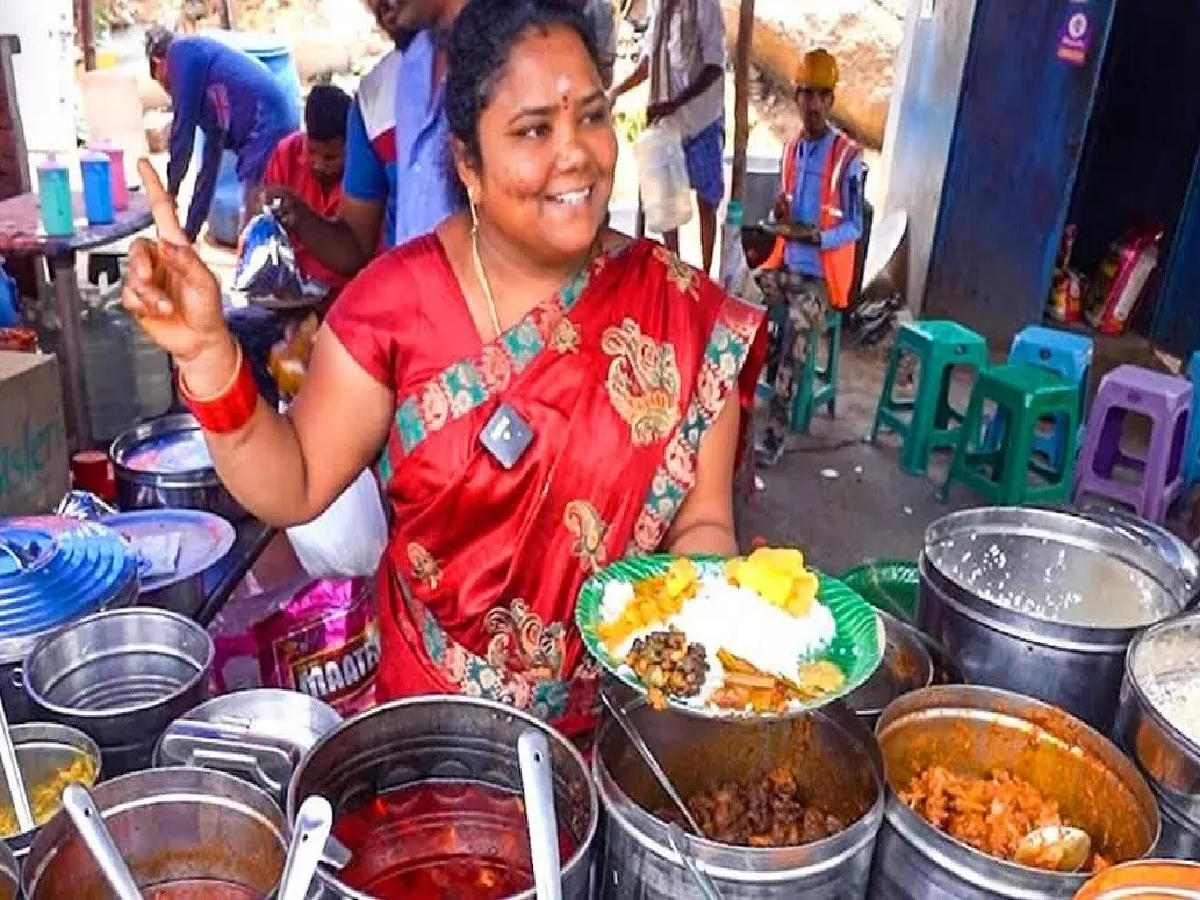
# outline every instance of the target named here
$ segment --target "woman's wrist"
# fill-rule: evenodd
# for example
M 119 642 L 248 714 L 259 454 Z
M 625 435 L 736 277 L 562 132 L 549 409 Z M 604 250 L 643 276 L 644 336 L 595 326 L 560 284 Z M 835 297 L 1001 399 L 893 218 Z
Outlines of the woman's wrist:
M 226 332 L 223 336 L 187 359 L 176 358 L 176 365 L 181 381 L 189 395 L 202 400 L 216 397 L 225 392 L 237 374 L 240 362 L 239 346 L 231 332 Z

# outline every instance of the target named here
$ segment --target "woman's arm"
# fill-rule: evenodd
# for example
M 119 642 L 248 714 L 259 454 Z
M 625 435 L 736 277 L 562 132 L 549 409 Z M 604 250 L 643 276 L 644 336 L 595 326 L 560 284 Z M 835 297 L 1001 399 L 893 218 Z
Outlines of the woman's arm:
M 331 331 L 323 327 L 317 337 L 303 388 L 286 416 L 275 412 L 262 400 L 250 424 L 233 434 L 205 434 L 217 473 L 236 499 L 252 514 L 271 525 L 285 527 L 310 521 L 324 511 L 361 472 L 375 461 L 386 439 L 393 413 L 394 395 L 359 365 Z M 230 347 L 220 356 L 199 359 L 181 370 L 190 392 L 201 397 L 218 394 L 229 381 L 236 363 L 236 348 Z
M 259 399 L 249 422 L 233 433 L 205 433 L 217 471 L 228 488 L 248 511 L 272 525 L 285 526 L 306 522 L 320 514 L 360 472 L 375 459 L 385 440 L 394 409 L 393 391 L 365 369 L 327 328 L 318 335 L 304 388 L 288 415 L 280 415 Z M 142 159 L 138 167 L 158 232 L 157 242 L 139 238 L 131 246 L 129 272 L 123 288 L 123 303 L 156 344 L 174 356 L 182 380 L 193 397 L 210 400 L 227 394 L 238 371 L 240 351 L 223 317 L 219 283 L 186 239 L 172 201 L 148 160 Z M 370 274 L 358 286 L 366 295 L 378 289 Z M 342 299 L 353 304 L 352 284 Z
M 680 554 L 714 554 L 724 556 L 736 555 L 738 551 L 734 528 L 733 505 L 733 481 L 741 412 L 736 390 L 731 390 L 721 413 L 701 440 L 697 461 L 697 482 L 685 499 L 668 532 L 664 544 L 666 552 Z

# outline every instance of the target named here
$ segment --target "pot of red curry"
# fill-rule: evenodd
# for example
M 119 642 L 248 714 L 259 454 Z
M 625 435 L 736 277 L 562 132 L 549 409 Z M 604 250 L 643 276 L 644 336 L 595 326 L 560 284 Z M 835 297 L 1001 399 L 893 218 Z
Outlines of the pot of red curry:
M 204 769 L 180 767 L 140 771 L 102 783 L 92 790 L 93 798 L 121 854 L 147 900 L 266 900 L 275 894 L 286 859 L 285 822 L 281 810 L 265 792 L 229 774 Z M 22 884 L 26 900 L 109 900 L 112 891 L 65 813 L 60 811 L 37 835 L 23 866 Z
M 599 821 L 598 798 L 581 754 L 566 738 L 536 718 L 499 703 L 460 696 L 415 697 L 386 704 L 348 721 L 321 739 L 300 762 L 288 787 L 288 820 L 292 822 L 303 799 L 316 793 L 327 798 L 335 810 L 334 834 L 351 852 L 351 863 L 339 872 L 323 867 L 318 873 L 327 895 L 350 900 L 498 900 L 505 898 L 534 899 L 533 880 L 517 750 L 518 737 L 529 727 L 545 733 L 551 752 L 564 900 L 587 900 Z
M 872 900 L 955 900 L 1071 898 L 1093 873 L 1148 855 L 1160 834 L 1160 816 L 1152 791 L 1133 763 L 1102 735 L 1083 722 L 1039 700 L 992 688 L 956 685 L 931 687 L 901 697 L 887 707 L 875 728 L 889 791 L 872 870 Z M 1081 873 L 1052 872 L 1053 860 L 1016 860 L 1019 841 L 1034 828 L 1054 824 L 1081 828 L 1091 836 L 1093 853 Z

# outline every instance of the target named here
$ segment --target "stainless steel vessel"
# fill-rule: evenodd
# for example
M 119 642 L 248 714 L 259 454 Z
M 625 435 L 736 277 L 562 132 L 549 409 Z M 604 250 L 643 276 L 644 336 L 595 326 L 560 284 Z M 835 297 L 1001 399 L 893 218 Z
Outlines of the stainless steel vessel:
M 202 627 L 174 613 L 142 606 L 91 615 L 63 628 L 37 642 L 24 662 L 26 691 L 41 717 L 75 727 L 92 737 L 101 748 L 106 774 L 112 776 L 150 767 L 156 741 L 171 722 L 207 698 L 208 680 L 215 654 L 212 639 Z
M 969 683 L 997 687 L 1038 698 L 1074 714 L 1107 734 L 1113 725 L 1127 646 L 1138 630 L 1181 611 L 1186 603 L 1186 585 L 1174 566 L 1143 542 L 1089 519 L 1049 510 L 1026 508 L 978 508 L 948 515 L 928 527 L 920 562 L 921 582 L 918 625 L 949 651 Z
M 882 611 L 878 611 L 879 618 L 883 622 L 886 640 L 883 656 L 880 665 L 864 685 L 846 697 L 845 702 L 863 721 L 869 728 L 873 728 L 883 710 L 891 701 L 904 694 L 930 685 L 934 681 L 935 671 L 933 660 L 922 635 L 913 628 Z
M 982 777 L 999 768 L 1032 783 L 1047 798 L 1056 801 L 1065 820 L 1087 831 L 1096 843 L 1093 848 L 1115 863 L 1140 858 L 1153 849 L 1161 825 L 1153 794 L 1133 763 L 1103 736 L 1076 719 L 1040 701 L 996 689 L 968 686 L 935 686 L 903 696 L 886 709 L 876 728 L 889 788 L 886 810 L 872 869 L 871 900 L 956 900 L 1072 898 L 1089 875 L 1052 873 L 1005 862 L 983 854 L 936 829 L 899 799 L 896 793 L 931 765 L 941 765 L 960 774 Z
M 296 691 L 264 688 L 230 693 L 205 702 L 171 724 L 160 739 L 154 753 L 154 766 L 194 766 L 214 769 L 244 778 L 269 793 L 283 808 L 286 804 L 287 789 L 296 766 L 312 746 L 341 723 L 341 717 L 332 707 L 317 699 Z
M 203 888 L 240 887 L 251 896 L 270 897 L 278 886 L 286 855 L 284 815 L 265 793 L 240 779 L 218 772 L 189 767 L 140 771 L 98 785 L 91 793 L 120 853 L 141 888 L 193 885 L 194 896 L 206 896 Z M 110 896 L 102 875 L 65 813 L 60 813 L 40 831 L 23 868 L 22 882 L 26 900 L 55 900 Z
M 576 851 L 562 862 L 562 889 L 565 900 L 587 900 L 599 826 L 599 810 L 596 792 L 581 754 L 565 737 L 531 715 L 498 703 L 461 696 L 423 696 L 388 703 L 351 719 L 320 740 L 298 765 L 288 791 L 287 816 L 292 822 L 303 800 L 313 793 L 326 797 L 334 807 L 335 816 L 375 796 L 414 783 L 435 780 L 477 781 L 521 794 L 521 782 L 516 741 L 524 730 L 534 727 L 546 734 L 552 758 L 556 817 L 561 828 L 566 828 L 576 843 Z M 329 896 L 351 900 L 371 900 L 368 896 L 342 883 L 335 872 L 323 866 L 318 875 Z M 534 900 L 530 889 L 511 900 Z
M 1165 690 L 1190 691 L 1189 703 L 1200 705 L 1200 696 L 1195 693 L 1200 680 L 1200 613 L 1194 613 L 1161 623 L 1136 636 L 1130 646 L 1121 693 L 1116 732 L 1119 744 L 1137 762 L 1157 798 L 1162 816 L 1162 834 L 1155 853 L 1159 856 L 1200 861 L 1200 746 L 1169 720 L 1156 702 Z
M 109 452 L 116 476 L 118 506 L 125 511 L 144 509 L 195 509 L 211 512 L 236 524 L 248 516 L 221 481 L 212 465 L 198 422 L 189 414 L 169 414 L 152 420 L 125 431 L 112 442 Z
M 55 782 L 63 772 L 70 770 L 75 779 L 90 789 L 102 777 L 102 762 L 99 748 L 93 740 L 77 729 L 53 723 L 37 722 L 11 726 L 10 731 L 27 794 L 32 798 L 38 789 Z M 39 827 L 7 838 L 3 842 L 17 859 L 23 859 L 39 831 Z M 0 806 L 9 811 L 13 805 L 6 781 L 0 777 Z M 39 812 L 34 808 L 35 819 Z
M 870 862 L 884 807 L 881 760 L 869 730 L 841 703 L 800 718 L 754 722 L 695 718 L 638 704 L 628 710 L 631 718 L 681 794 L 685 797 L 716 782 L 755 777 L 783 765 L 793 772 L 805 796 L 851 825 L 844 831 L 825 840 L 799 847 L 760 849 L 733 847 L 691 836 L 691 854 L 727 900 L 848 900 L 866 897 Z M 618 726 L 610 721 L 600 729 L 592 764 L 606 819 L 601 895 L 606 900 L 669 900 L 704 897 L 670 845 L 666 824 L 651 811 L 670 807 L 665 796 Z

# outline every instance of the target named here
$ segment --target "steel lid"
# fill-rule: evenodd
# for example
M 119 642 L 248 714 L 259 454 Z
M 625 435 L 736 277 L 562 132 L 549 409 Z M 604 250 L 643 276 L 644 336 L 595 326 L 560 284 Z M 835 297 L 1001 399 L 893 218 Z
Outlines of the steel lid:
M 119 513 L 101 518 L 101 522 L 118 533 L 134 550 L 138 557 L 140 569 L 140 590 L 149 593 L 190 578 L 205 571 L 227 555 L 236 540 L 236 530 L 227 520 L 213 513 L 197 510 L 159 509 Z M 172 571 L 152 571 L 144 549 L 151 540 L 160 542 L 178 535 L 179 547 Z
M 0 519 L 0 654 L 4 655 L 4 644 L 13 639 L 32 637 L 117 601 L 131 601 L 137 592 L 138 558 L 116 532 L 102 524 L 52 516 Z

